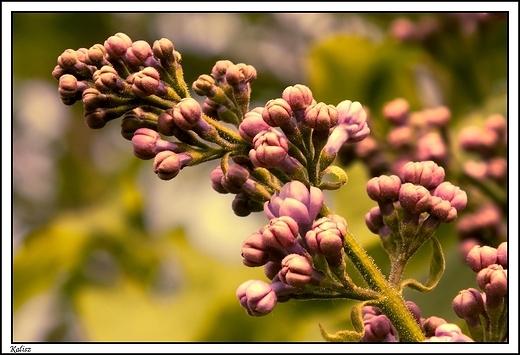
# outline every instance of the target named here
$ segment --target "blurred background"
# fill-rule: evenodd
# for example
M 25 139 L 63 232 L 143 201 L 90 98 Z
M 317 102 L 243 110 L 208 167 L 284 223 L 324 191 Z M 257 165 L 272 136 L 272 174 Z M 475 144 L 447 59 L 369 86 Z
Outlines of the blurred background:
M 117 119 L 100 130 L 90 130 L 84 123 L 81 103 L 66 107 L 59 99 L 57 82 L 51 75 L 58 56 L 66 49 L 88 48 L 121 31 L 134 40 L 170 39 L 181 54 L 185 77 L 189 86 L 201 74 L 208 74 L 216 61 L 223 59 L 254 65 L 259 75 L 253 86 L 251 107 L 262 106 L 270 99 L 281 97 L 284 88 L 298 83 L 310 86 L 316 100 L 336 105 L 343 100 L 359 101 L 369 109 L 373 122 L 382 121 L 383 104 L 400 97 L 409 101 L 412 112 L 445 104 L 451 110 L 450 133 L 455 147 L 457 134 L 467 125 L 482 125 L 486 117 L 497 112 L 507 117 L 508 14 L 492 13 L 383 13 L 46 13 L 12 13 L 13 66 L 13 212 L 12 219 L 13 285 L 13 342 L 128 341 L 239 342 L 322 341 L 318 323 L 331 333 L 350 328 L 349 316 L 352 303 L 344 300 L 322 301 L 294 301 L 278 304 L 272 314 L 259 318 L 248 317 L 234 295 L 241 282 L 256 278 L 266 280 L 262 269 L 242 266 L 241 241 L 268 222 L 263 214 L 237 217 L 231 209 L 232 195 L 220 195 L 211 189 L 209 178 L 214 162 L 185 169 L 171 182 L 157 179 L 150 162 L 133 157 L 131 142 L 121 137 Z M 462 325 L 451 308 L 451 302 L 461 288 L 476 287 L 475 274 L 465 266 L 454 224 L 444 225 L 437 233 L 446 254 L 447 271 L 437 288 L 430 293 L 405 292 L 405 297 L 419 304 L 425 318 L 434 315 Z M 339 191 L 326 193 L 326 203 L 347 219 L 350 229 L 385 272 L 389 263 L 377 237 L 366 228 L 363 216 L 376 204 L 366 196 L 365 185 L 370 176 L 360 161 L 345 165 L 350 181 Z M 407 270 L 407 275 L 426 281 L 430 249 L 422 248 Z

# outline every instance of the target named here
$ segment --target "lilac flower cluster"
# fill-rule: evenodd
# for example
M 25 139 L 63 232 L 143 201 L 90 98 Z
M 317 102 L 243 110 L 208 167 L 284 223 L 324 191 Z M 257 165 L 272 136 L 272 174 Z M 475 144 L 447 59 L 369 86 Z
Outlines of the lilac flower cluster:
M 399 175 L 383 175 L 379 177 L 375 177 L 368 181 L 366 188 L 369 197 L 378 203 L 378 206 L 372 208 L 365 216 L 366 225 L 373 233 L 379 235 L 383 246 L 389 254 L 392 261 L 401 260 L 406 260 L 414 254 L 420 246 L 428 240 L 441 222 L 450 223 L 456 219 L 459 212 L 465 208 L 467 203 L 467 195 L 465 191 L 445 180 L 445 169 L 431 161 L 409 162 L 403 166 Z M 394 275 L 396 283 L 400 278 L 400 272 Z
M 465 320 L 469 331 L 475 341 L 507 341 L 507 324 L 506 320 L 508 304 L 508 259 L 507 242 L 503 242 L 496 248 L 485 246 L 475 245 L 469 252 L 466 259 L 468 265 L 476 274 L 476 281 L 480 291 L 474 288 L 463 290 L 454 298 L 452 305 L 457 316 Z
M 190 87 L 202 100 L 193 99 L 183 77 L 180 55 L 169 40 L 163 38 L 150 45 L 144 41 L 132 41 L 126 34 L 119 33 L 92 47 L 63 51 L 52 74 L 59 82 L 58 94 L 65 105 L 83 102 L 86 125 L 93 129 L 103 128 L 110 120 L 121 118 L 121 135 L 131 142 L 134 155 L 139 159 L 153 160 L 152 169 L 162 181 L 175 178 L 183 168 L 214 160 L 220 161 L 210 174 L 211 187 L 218 193 L 235 195 L 231 206 L 236 216 L 246 216 L 254 212 L 263 212 L 268 220 L 265 226 L 249 235 L 242 243 L 241 254 L 245 267 L 263 267 L 267 280 L 248 280 L 238 287 L 235 294 L 249 316 L 264 316 L 272 311 L 278 302 L 286 302 L 292 299 L 318 299 L 339 298 L 370 302 L 362 310 L 360 326 L 352 337 L 363 342 L 430 340 L 469 341 L 459 330 L 434 317 L 423 319 L 417 306 L 411 302 L 404 302 L 400 291 L 411 281 L 401 284 L 401 277 L 408 259 L 428 240 L 435 241 L 434 234 L 440 223 L 452 223 L 467 205 L 467 192 L 447 181 L 444 166 L 448 159 L 445 135 L 451 112 L 445 107 L 410 113 L 406 100 L 396 100 L 386 105 L 384 115 L 393 126 L 385 142 L 400 158 L 389 165 L 378 142 L 370 136 L 368 110 L 358 102 L 344 100 L 336 106 L 315 100 L 310 89 L 302 83 L 287 87 L 278 98 L 270 100 L 263 106 L 250 108 L 251 83 L 257 78 L 256 69 L 250 65 L 223 60 L 217 61 L 209 74 L 200 75 Z M 323 190 L 336 190 L 348 181 L 345 171 L 334 164 L 348 146 L 370 167 L 373 177 L 366 185 L 368 196 L 378 204 L 364 217 L 369 230 L 380 236 L 382 245 L 390 257 L 392 267 L 388 280 L 381 272 L 348 230 L 347 221 L 325 206 Z M 467 262 L 478 273 L 477 280 L 482 290 L 482 301 L 470 309 L 482 311 L 484 304 L 491 325 L 488 333 L 496 335 L 493 310 L 500 310 L 499 317 L 503 317 L 504 281 L 507 277 L 507 253 L 501 245 L 495 257 L 472 250 Z M 353 263 L 365 282 L 361 285 L 356 284 L 347 271 L 347 262 Z M 439 265 L 443 259 L 441 247 L 434 244 L 433 260 Z M 459 303 L 456 312 L 476 324 L 473 316 Z M 413 287 L 428 290 L 434 287 L 412 280 Z M 431 271 L 436 281 L 443 272 L 442 268 Z M 474 291 L 467 291 L 461 298 L 477 297 Z M 494 122 L 486 125 L 496 132 L 501 128 Z M 390 169 L 393 175 L 379 175 Z

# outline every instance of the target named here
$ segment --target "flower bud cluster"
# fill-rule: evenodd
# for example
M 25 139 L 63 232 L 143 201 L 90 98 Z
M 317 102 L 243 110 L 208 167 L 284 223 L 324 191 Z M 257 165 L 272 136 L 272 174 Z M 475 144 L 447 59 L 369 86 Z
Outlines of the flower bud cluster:
M 504 316 L 507 311 L 508 278 L 507 274 L 508 262 L 507 242 L 503 242 L 496 248 L 488 246 L 475 245 L 469 252 L 466 259 L 468 265 L 476 274 L 476 282 L 480 290 L 473 288 L 460 291 L 453 301 L 452 305 L 457 316 L 465 320 L 469 329 L 476 341 L 502 341 L 507 335 L 507 326 Z
M 281 190 L 275 193 L 264 205 L 264 211 L 268 219 L 269 223 L 246 238 L 242 245 L 243 264 L 249 267 L 264 267 L 265 274 L 271 281 L 271 285 L 283 284 L 283 295 L 287 298 L 298 298 L 298 293 L 306 292 L 315 287 L 319 287 L 326 277 L 324 272 L 316 267 L 317 258 L 322 258 L 330 263 L 330 267 L 338 267 L 340 262 L 344 262 L 343 254 L 343 241 L 347 232 L 347 224 L 345 219 L 335 214 L 319 217 L 323 204 L 323 194 L 321 190 L 313 186 L 309 187 L 298 181 L 291 181 L 283 186 Z M 248 311 L 247 303 L 240 301 L 249 315 L 265 315 Z M 270 311 L 275 306 L 276 298 L 272 297 Z
M 389 150 L 398 154 L 394 158 L 390 168 L 393 173 L 398 173 L 406 161 L 426 161 L 431 160 L 441 166 L 446 166 L 449 157 L 448 150 L 448 145 L 444 137 L 444 133 L 451 118 L 451 112 L 447 107 L 441 106 L 415 111 L 411 111 L 407 102 L 403 98 L 399 98 L 387 103 L 383 109 L 383 115 L 390 123 L 392 127 L 386 136 L 386 144 Z
M 449 158 L 448 144 L 445 137 L 448 124 L 451 118 L 451 112 L 445 105 L 416 111 L 411 111 L 409 102 L 401 97 L 386 103 L 383 108 L 382 115 L 390 124 L 390 128 L 386 134 L 379 139 L 369 137 L 353 147 L 346 146 L 342 147 L 340 157 L 343 164 L 347 165 L 358 159 L 365 165 L 371 178 L 388 172 L 399 174 L 403 166 L 410 161 L 433 161 L 441 166 L 446 166 Z
M 464 151 L 475 155 L 477 159 L 471 159 L 466 161 L 463 166 L 465 173 L 477 180 L 485 180 L 494 182 L 499 186 L 506 186 L 507 182 L 507 121 L 501 114 L 492 114 L 485 119 L 484 127 L 474 126 L 465 127 L 460 133 L 459 138 L 459 142 L 460 146 Z
M 406 301 L 405 304 L 422 331 L 426 338 L 425 342 L 472 342 L 475 340 L 464 334 L 458 326 L 454 324 L 447 323 L 444 319 L 434 316 L 427 318 L 422 317 L 420 308 L 413 301 Z M 362 306 L 362 315 L 364 328 L 363 335 L 359 342 L 399 342 L 397 330 L 388 318 L 378 307 L 370 306 Z
M 383 246 L 394 246 L 391 250 L 385 247 L 392 256 L 396 251 L 395 246 L 409 245 L 412 240 L 419 242 L 419 238 L 423 238 L 418 245 L 424 243 L 441 222 L 450 223 L 456 219 L 459 211 L 463 210 L 467 203 L 467 194 L 458 187 L 445 180 L 445 169 L 430 160 L 421 162 L 409 162 L 403 166 L 399 175 L 384 175 L 370 179 L 366 187 L 368 195 L 371 199 L 377 202 L 378 206 L 373 208 L 365 216 L 366 225 L 374 233 L 380 235 Z

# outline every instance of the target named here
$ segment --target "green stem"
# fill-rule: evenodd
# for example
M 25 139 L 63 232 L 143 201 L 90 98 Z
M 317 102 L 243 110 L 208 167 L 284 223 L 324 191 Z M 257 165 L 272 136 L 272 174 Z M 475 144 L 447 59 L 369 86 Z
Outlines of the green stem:
M 400 342 L 421 342 L 426 339 L 419 326 L 406 306 L 400 292 L 392 287 L 387 281 L 379 269 L 365 250 L 353 236 L 349 231 L 345 237 L 345 243 L 344 250 L 371 289 L 383 295 L 375 304 L 382 310 L 399 332 Z

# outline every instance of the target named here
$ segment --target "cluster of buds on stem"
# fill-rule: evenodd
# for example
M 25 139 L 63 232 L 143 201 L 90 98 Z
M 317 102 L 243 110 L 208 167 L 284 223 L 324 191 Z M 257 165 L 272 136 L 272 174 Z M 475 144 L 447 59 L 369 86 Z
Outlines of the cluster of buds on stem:
M 470 334 L 475 341 L 486 342 L 502 342 L 507 340 L 508 276 L 507 272 L 508 266 L 508 259 L 507 242 L 503 242 L 496 248 L 485 246 L 475 245 L 469 252 L 466 259 L 468 265 L 476 274 L 476 282 L 480 290 L 473 288 L 462 290 L 454 299 L 452 305 L 457 316 L 465 320 Z
M 380 236 L 381 243 L 389 255 L 392 263 L 392 269 L 390 278 L 394 285 L 398 287 L 406 263 L 415 252 L 428 240 L 433 237 L 435 231 L 441 223 L 452 223 L 457 217 L 459 212 L 465 208 L 467 203 L 467 195 L 463 190 L 447 181 L 444 181 L 445 175 L 444 169 L 433 161 L 425 161 L 421 162 L 409 162 L 402 167 L 400 175 L 383 175 L 379 177 L 375 177 L 368 181 L 366 188 L 369 197 L 378 203 L 378 206 L 372 208 L 365 216 L 366 226 L 374 233 Z

